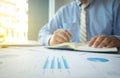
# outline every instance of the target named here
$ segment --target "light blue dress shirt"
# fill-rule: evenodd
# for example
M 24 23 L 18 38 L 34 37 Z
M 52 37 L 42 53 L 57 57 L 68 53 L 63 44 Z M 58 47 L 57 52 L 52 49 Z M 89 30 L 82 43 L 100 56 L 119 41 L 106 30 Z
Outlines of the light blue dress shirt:
M 114 36 L 120 39 L 120 0 L 88 0 L 90 4 L 90 5 L 87 9 L 87 40 L 89 40 L 93 37 L 100 35 Z M 75 0 L 69 4 L 66 5 L 62 7 L 61 8 L 49 22 L 41 29 L 39 33 L 38 40 L 40 41 L 42 45 L 48 45 L 49 40 L 53 33 L 58 29 L 64 29 L 68 31 L 68 32 L 72 34 L 72 39 L 71 37 L 70 42 L 80 43 L 80 17 L 81 9 L 80 4 L 82 3 L 78 0 Z

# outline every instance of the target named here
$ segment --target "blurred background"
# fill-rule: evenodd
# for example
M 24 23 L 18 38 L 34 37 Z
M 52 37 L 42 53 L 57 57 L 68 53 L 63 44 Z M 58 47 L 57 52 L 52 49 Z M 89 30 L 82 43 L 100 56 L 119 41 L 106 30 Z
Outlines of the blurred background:
M 0 0 L 0 42 L 9 41 L 20 41 L 33 40 L 37 40 L 39 30 L 40 30 L 42 26 L 46 24 L 54 15 L 57 10 L 63 5 L 68 3 L 72 1 L 73 0 Z

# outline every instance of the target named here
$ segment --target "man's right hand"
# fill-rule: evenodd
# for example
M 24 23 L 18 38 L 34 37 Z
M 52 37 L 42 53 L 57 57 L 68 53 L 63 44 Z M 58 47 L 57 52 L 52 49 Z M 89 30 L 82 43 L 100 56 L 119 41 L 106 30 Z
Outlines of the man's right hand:
M 52 36 L 49 42 L 49 45 L 54 45 L 66 42 L 69 42 L 69 40 L 72 36 L 67 30 L 61 29 L 59 29 L 55 31 Z

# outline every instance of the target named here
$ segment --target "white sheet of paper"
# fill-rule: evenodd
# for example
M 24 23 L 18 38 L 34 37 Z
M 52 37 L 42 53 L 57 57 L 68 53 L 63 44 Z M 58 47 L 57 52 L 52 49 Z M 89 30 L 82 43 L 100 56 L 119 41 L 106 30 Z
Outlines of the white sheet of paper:
M 80 52 L 61 50 L 48 49 L 41 47 L 15 47 L 17 48 L 12 48 L 0 49 L 0 78 L 119 78 L 120 76 L 120 71 L 119 73 L 120 67 L 120 55 L 118 54 L 112 54 L 94 53 L 90 53 Z

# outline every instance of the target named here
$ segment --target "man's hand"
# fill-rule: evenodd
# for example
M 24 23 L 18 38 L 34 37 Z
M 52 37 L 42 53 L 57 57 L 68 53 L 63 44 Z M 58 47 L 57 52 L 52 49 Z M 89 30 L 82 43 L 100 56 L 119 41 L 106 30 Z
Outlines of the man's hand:
M 69 42 L 69 40 L 72 36 L 69 32 L 63 29 L 60 29 L 56 30 L 53 34 L 53 35 L 50 40 L 49 43 L 49 45 L 53 45 L 58 44 L 65 42 Z
M 106 47 L 110 48 L 115 47 L 120 47 L 120 40 L 115 37 L 111 36 L 112 37 L 106 36 L 102 36 L 104 35 L 100 36 L 97 36 L 91 39 L 87 44 L 92 47 L 99 48 Z

